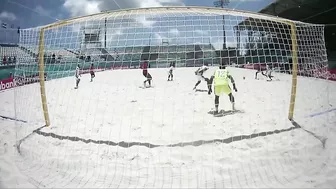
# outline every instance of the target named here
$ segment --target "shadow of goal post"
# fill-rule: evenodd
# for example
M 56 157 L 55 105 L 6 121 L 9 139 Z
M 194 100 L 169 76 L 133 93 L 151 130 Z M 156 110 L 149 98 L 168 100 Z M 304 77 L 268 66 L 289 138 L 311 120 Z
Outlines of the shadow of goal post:
M 107 11 L 85 16 L 78 17 L 72 18 L 54 23 L 45 26 L 41 28 L 40 32 L 38 49 L 39 55 L 39 61 L 38 59 L 39 68 L 40 90 L 42 106 L 44 114 L 45 126 L 50 126 L 50 120 L 47 102 L 47 98 L 46 93 L 44 75 L 45 71 L 44 60 L 44 35 L 45 31 L 51 29 L 63 26 L 74 23 L 80 19 L 103 15 L 109 16 L 107 15 L 120 12 L 130 12 L 135 10 L 142 11 L 154 10 L 158 11 L 159 10 L 168 11 L 171 9 L 179 9 L 184 10 L 197 9 L 198 11 L 207 10 L 214 10 L 218 11 L 218 8 L 208 7 L 198 7 L 190 6 L 188 7 L 159 7 L 145 8 L 127 9 Z M 288 116 L 288 119 L 292 121 L 293 120 L 295 103 L 296 95 L 297 83 L 298 63 L 296 27 L 295 21 L 291 21 L 286 19 L 282 19 L 274 16 L 259 14 L 261 13 L 250 12 L 246 11 L 234 10 L 223 8 L 219 9 L 224 13 L 233 11 L 247 15 L 247 17 L 263 15 L 263 19 L 277 22 L 282 24 L 289 25 L 291 30 L 292 52 L 292 79 L 290 100 Z

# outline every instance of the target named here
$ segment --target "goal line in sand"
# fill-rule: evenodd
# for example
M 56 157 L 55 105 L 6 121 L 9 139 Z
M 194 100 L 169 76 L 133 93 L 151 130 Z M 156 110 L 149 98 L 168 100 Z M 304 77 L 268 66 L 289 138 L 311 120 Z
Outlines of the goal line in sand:
M 286 132 L 301 128 L 298 124 L 286 129 L 279 129 L 271 131 L 266 131 L 258 133 L 254 133 L 249 135 L 239 135 L 221 139 L 203 140 L 199 140 L 187 142 L 181 142 L 172 144 L 168 144 L 164 145 L 147 143 L 139 142 L 124 142 L 126 141 L 117 142 L 102 140 L 86 139 L 74 136 L 64 136 L 49 132 L 45 132 L 41 130 L 46 126 L 37 129 L 32 132 L 35 133 L 39 135 L 47 137 L 51 137 L 55 139 L 73 141 L 73 142 L 77 142 L 79 141 L 85 143 L 103 144 L 111 146 L 119 146 L 125 148 L 129 148 L 135 146 L 143 146 L 148 148 L 169 147 L 176 147 L 195 146 L 199 146 L 207 144 L 216 143 L 222 143 L 229 144 L 233 142 L 236 142 L 247 139 L 253 139 L 259 137 L 263 137 Z
M 12 117 L 0 115 L 0 118 L 7 119 L 7 120 L 16 121 L 20 122 L 27 123 L 27 121 L 19 119 L 14 118 Z

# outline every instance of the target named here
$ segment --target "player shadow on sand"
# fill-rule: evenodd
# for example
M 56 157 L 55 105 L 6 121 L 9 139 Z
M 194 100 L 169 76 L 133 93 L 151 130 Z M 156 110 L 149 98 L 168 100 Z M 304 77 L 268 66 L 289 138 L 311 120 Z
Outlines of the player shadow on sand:
M 196 89 L 195 92 L 208 92 L 208 90 L 202 89 Z
M 239 113 L 246 113 L 242 110 L 232 110 L 224 111 L 226 110 L 221 110 L 217 113 L 215 113 L 215 110 L 212 110 L 207 113 L 213 115 L 216 117 L 222 117 L 227 115 L 231 115 Z

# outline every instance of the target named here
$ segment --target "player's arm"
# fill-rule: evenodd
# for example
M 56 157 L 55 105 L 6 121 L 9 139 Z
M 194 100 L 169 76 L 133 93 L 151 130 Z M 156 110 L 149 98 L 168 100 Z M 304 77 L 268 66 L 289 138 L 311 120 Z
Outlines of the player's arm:
M 230 74 L 228 74 L 228 78 L 229 78 L 233 86 L 233 88 L 237 93 L 237 90 L 234 79 Z
M 233 85 L 234 84 L 235 84 L 234 78 L 229 74 L 228 73 L 228 77 Z
M 196 76 L 198 72 L 199 72 L 200 68 L 198 68 L 195 72 Z

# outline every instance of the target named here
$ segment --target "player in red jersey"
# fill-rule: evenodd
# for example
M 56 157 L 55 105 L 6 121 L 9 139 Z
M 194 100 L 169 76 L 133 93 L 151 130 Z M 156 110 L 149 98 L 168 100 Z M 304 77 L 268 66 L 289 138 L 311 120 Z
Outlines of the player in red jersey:
M 89 82 L 93 82 L 93 78 L 95 78 L 94 68 L 94 64 L 92 63 L 90 67 L 90 69 L 91 81 Z
M 144 87 L 146 87 L 146 82 L 148 82 L 149 86 L 150 87 L 151 87 L 151 83 L 152 77 L 148 72 L 148 69 L 150 66 L 147 59 L 145 59 L 143 63 L 143 65 L 142 63 L 140 67 L 143 71 L 143 76 L 147 78 L 146 79 L 144 82 Z

